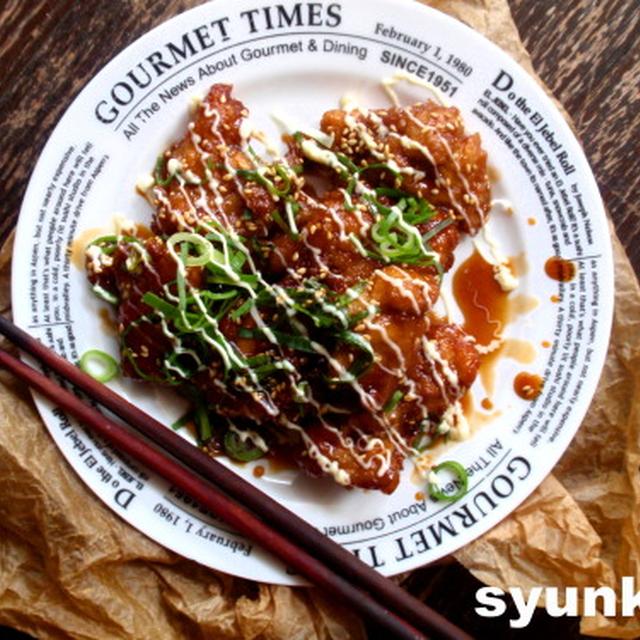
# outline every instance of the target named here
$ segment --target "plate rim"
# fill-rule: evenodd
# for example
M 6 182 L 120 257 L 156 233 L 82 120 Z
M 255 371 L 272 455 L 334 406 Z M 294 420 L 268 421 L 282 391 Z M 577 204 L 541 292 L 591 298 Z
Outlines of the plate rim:
M 614 312 L 615 274 L 611 238 L 608 232 L 610 220 L 594 175 L 581 143 L 553 97 L 546 92 L 537 77 L 526 70 L 504 50 L 485 36 L 458 19 L 415 0 L 372 0 L 376 8 L 397 4 L 422 13 L 421 20 L 433 16 L 476 40 L 480 46 L 491 49 L 494 56 L 509 59 L 509 73 L 513 72 L 526 83 L 527 90 L 535 94 L 546 108 L 545 114 L 564 137 L 573 144 L 586 170 L 581 172 L 581 181 L 592 208 L 589 219 L 598 224 L 597 233 L 602 244 L 603 258 L 600 274 L 608 286 L 601 288 L 599 320 L 604 324 L 600 334 L 610 339 Z M 170 17 L 131 42 L 100 68 L 74 96 L 52 130 L 40 152 L 31 174 L 20 208 L 20 212 L 15 228 L 14 247 L 24 246 L 24 236 L 28 236 L 26 211 L 38 209 L 37 175 L 41 174 L 53 149 L 56 136 L 65 125 L 70 111 L 105 76 L 123 60 L 132 55 L 131 49 L 135 47 L 143 48 L 152 37 L 163 29 L 169 31 L 181 22 L 188 23 L 192 16 L 213 5 L 216 16 L 227 7 L 237 8 L 243 5 L 255 5 L 254 0 L 211 0 Z M 602 374 L 608 351 L 603 345 L 590 365 L 598 370 L 598 377 L 591 385 L 588 396 L 572 416 L 572 427 L 568 436 L 564 430 L 561 436 L 566 442 L 545 473 L 526 490 L 522 498 L 510 501 L 505 513 L 486 526 L 479 526 L 477 534 L 471 537 L 474 541 L 489 531 L 518 508 L 553 470 L 580 428 L 592 403 Z M 11 297 L 17 325 L 25 327 L 27 323 L 17 317 L 27 315 L 27 311 L 15 313 L 17 296 L 19 271 L 16 267 L 20 261 L 15 251 L 12 255 Z M 111 503 L 101 496 L 78 470 L 70 464 L 87 489 L 107 505 L 112 512 L 152 539 L 146 531 L 142 531 L 122 513 L 112 508 Z M 42 416 L 41 402 L 34 392 L 38 413 L 51 434 L 51 429 Z M 469 541 L 459 544 L 455 542 L 446 547 L 451 554 Z M 180 549 L 179 554 L 202 563 L 199 559 Z M 288 576 L 279 584 L 297 584 Z M 71 464 L 65 450 L 56 443 L 64 458 Z M 233 573 L 241 577 L 255 578 L 250 574 Z M 405 571 L 396 567 L 396 572 Z M 485 522 L 493 520 L 488 517 Z

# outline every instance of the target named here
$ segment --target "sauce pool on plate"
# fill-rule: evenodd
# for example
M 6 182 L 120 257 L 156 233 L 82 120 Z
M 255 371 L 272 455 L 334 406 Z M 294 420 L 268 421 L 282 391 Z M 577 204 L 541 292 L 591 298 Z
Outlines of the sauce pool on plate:
M 525 372 L 519 372 L 514 379 L 514 389 L 517 395 L 523 399 L 528 400 L 533 400 L 539 396 L 542 391 L 544 381 L 542 377 L 536 374 Z
M 568 282 L 574 279 L 577 272 L 577 267 L 575 263 L 558 256 L 555 256 L 548 259 L 545 263 L 545 272 L 548 277 L 559 282 Z

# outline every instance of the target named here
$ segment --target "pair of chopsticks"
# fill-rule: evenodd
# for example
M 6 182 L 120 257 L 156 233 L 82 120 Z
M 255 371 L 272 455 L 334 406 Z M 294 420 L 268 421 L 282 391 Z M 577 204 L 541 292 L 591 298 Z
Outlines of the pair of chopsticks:
M 6 319 L 0 317 L 0 332 L 20 348 L 151 440 L 155 447 L 90 406 L 43 374 L 0 349 L 0 365 L 79 420 L 117 448 L 160 475 L 195 499 L 242 534 L 283 561 L 301 575 L 336 599 L 356 611 L 365 619 L 385 632 L 384 637 L 416 640 L 428 637 L 469 640 L 470 636 L 353 555 L 267 495 L 108 388 L 91 377 Z

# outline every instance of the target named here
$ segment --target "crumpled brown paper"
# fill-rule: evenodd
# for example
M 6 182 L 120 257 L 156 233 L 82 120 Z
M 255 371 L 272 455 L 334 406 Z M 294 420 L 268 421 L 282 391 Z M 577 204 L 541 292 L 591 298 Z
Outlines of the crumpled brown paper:
M 313 590 L 261 585 L 209 570 L 165 550 L 122 522 L 89 491 L 66 464 L 42 424 L 24 385 L 0 372 L 0 623 L 20 628 L 41 638 L 134 638 L 138 639 L 219 638 L 310 640 L 363 639 L 361 623 Z M 481 581 L 501 587 L 616 585 L 622 575 L 634 576 L 640 585 L 640 477 L 640 287 L 623 249 L 612 230 L 616 271 L 616 308 L 611 345 L 601 382 L 583 426 L 555 470 L 522 506 L 491 531 L 455 555 Z M 513 23 L 506 0 L 433 0 L 427 3 L 460 19 L 492 39 L 533 73 L 530 63 Z M 615 619 L 583 618 L 582 631 L 590 635 L 617 638 L 640 637 L 640 622 L 637 618 Z M 0 253 L 0 311 L 9 309 L 9 242 Z

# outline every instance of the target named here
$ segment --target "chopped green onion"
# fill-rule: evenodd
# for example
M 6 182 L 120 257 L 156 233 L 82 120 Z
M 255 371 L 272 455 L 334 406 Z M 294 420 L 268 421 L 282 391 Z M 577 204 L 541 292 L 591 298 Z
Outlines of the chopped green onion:
M 250 154 L 254 159 L 254 160 L 260 164 L 261 160 L 259 156 L 251 144 L 247 144 L 247 148 Z
M 182 268 L 178 268 L 176 274 L 176 280 L 178 292 L 180 310 L 184 312 L 186 309 L 186 285 L 185 270 Z M 188 250 L 186 244 L 182 244 L 180 250 L 180 258 L 184 264 L 188 256 Z
M 145 292 L 142 297 L 142 301 L 149 306 L 158 311 L 167 318 L 177 319 L 181 317 L 180 309 L 171 304 L 164 299 L 151 292 Z
M 187 255 L 183 260 L 185 266 L 203 266 L 214 260 L 214 247 L 206 238 L 196 233 L 178 232 L 169 237 L 167 241 L 167 247 L 175 252 L 175 245 L 179 244 L 183 247 L 187 247 Z M 197 252 L 197 256 L 189 255 L 188 250 L 189 246 L 193 247 Z
M 274 209 L 271 213 L 272 218 L 281 229 L 291 237 L 296 237 L 294 233 L 290 227 L 286 223 L 277 209 Z
M 407 193 L 399 189 L 387 187 L 379 187 L 375 189 L 376 195 L 390 197 L 388 198 L 401 199 L 407 197 Z
M 398 405 L 404 396 L 404 392 L 398 388 L 392 395 L 386 403 L 383 408 L 384 413 L 391 413 Z
M 226 171 L 227 167 L 224 163 L 217 163 L 212 160 L 214 159 L 209 158 L 206 162 L 207 168 L 212 172 L 215 170 Z
M 363 173 L 370 170 L 377 170 L 388 171 L 396 178 L 398 178 L 400 174 L 385 163 L 378 163 L 357 168 L 352 172 L 352 176 L 346 190 L 349 196 L 352 195 L 358 182 L 358 176 Z M 376 188 L 376 193 L 379 191 Z
M 357 170 L 358 173 L 362 173 L 369 170 L 378 170 L 387 171 L 391 173 L 396 178 L 400 176 L 399 172 L 391 167 L 386 163 L 377 163 L 375 164 L 367 165 L 362 167 Z
M 102 253 L 109 255 L 115 251 L 117 247 L 118 240 L 116 235 L 105 235 L 107 236 L 102 236 L 95 239 L 87 245 L 87 249 L 92 246 L 97 246 L 101 249 Z
M 427 431 L 431 423 L 428 419 L 426 419 L 421 421 L 418 431 L 413 440 L 411 444 L 411 447 L 421 453 L 425 451 L 432 441 L 432 437 Z
M 118 375 L 119 370 L 119 366 L 116 360 L 110 355 L 100 350 L 93 349 L 85 352 L 81 357 L 78 363 L 79 368 L 96 380 L 103 383 L 108 382 Z
M 223 443 L 225 451 L 229 457 L 237 461 L 246 462 L 256 460 L 264 456 L 265 452 L 259 447 L 248 444 L 250 438 L 248 437 L 244 440 L 234 431 L 230 429 L 225 434 Z
M 370 344 L 363 336 L 357 333 L 349 331 L 341 331 L 335 335 L 339 340 L 364 352 L 369 356 L 371 361 L 373 361 L 374 353 Z
M 310 340 L 302 336 L 292 335 L 271 329 L 270 331 L 280 345 L 296 350 L 311 353 L 317 353 L 313 347 Z M 244 338 L 261 339 L 265 339 L 265 333 L 259 329 L 249 329 L 241 327 L 238 332 L 239 337 Z
M 202 364 L 198 357 L 194 353 L 184 350 L 186 351 L 175 352 L 171 353 L 164 361 L 166 368 L 177 373 L 179 377 L 180 377 L 187 381 L 191 379 L 195 374 L 201 368 Z M 187 362 L 189 360 L 193 361 L 191 363 Z
M 352 160 L 342 153 L 336 153 L 335 155 L 339 162 L 345 166 L 348 169 L 350 173 L 357 173 L 359 169 L 353 162 Z
M 245 301 L 242 305 L 230 313 L 230 318 L 235 321 L 237 320 L 250 311 L 255 304 L 253 299 L 249 298 L 249 299 Z
M 295 217 L 300 209 L 300 205 L 296 201 L 291 198 L 287 198 L 285 205 L 285 210 L 287 217 L 288 225 L 290 229 L 292 235 L 295 239 L 298 236 L 299 232 L 295 221 Z
M 438 501 L 455 502 L 464 496 L 468 490 L 468 475 L 465 469 L 460 463 L 453 461 L 444 461 L 432 469 L 432 472 L 436 474 L 443 470 L 451 471 L 457 478 L 461 485 L 455 493 L 449 494 L 444 493 L 440 488 L 439 483 L 429 482 L 428 488 L 430 497 Z
M 201 443 L 205 443 L 212 438 L 212 430 L 208 412 L 205 404 L 201 401 L 197 401 L 194 414 L 194 418 L 198 433 L 198 438 Z
M 284 184 L 284 187 L 280 190 L 275 187 L 277 195 L 284 197 L 284 196 L 288 195 L 291 189 L 291 179 L 288 172 L 291 168 L 287 165 L 286 168 L 281 164 L 275 165 L 275 170 L 278 176 L 280 177 Z
M 154 172 L 154 176 L 156 185 L 164 187 L 169 185 L 173 180 L 176 176 L 176 173 L 172 173 L 165 178 L 162 178 L 163 170 L 165 167 L 164 161 L 164 157 L 160 155 L 157 160 Z
M 440 222 L 422 236 L 424 242 L 429 242 L 434 237 L 442 231 L 449 226 L 454 223 L 453 218 L 446 218 Z
M 374 354 L 370 344 L 364 337 L 359 334 L 349 331 L 341 331 L 334 335 L 340 341 L 359 350 L 360 354 L 355 359 L 349 368 L 346 375 L 343 375 L 339 378 L 331 378 L 327 381 L 332 384 L 336 384 L 351 383 L 365 373 L 374 361 Z
M 172 430 L 176 431 L 186 426 L 194 421 L 193 411 L 189 410 L 174 422 L 170 425 Z
M 273 168 L 277 174 L 282 180 L 284 184 L 282 188 L 278 188 L 275 183 L 267 178 L 258 170 L 252 170 L 240 169 L 236 171 L 237 175 L 245 180 L 258 183 L 266 189 L 272 197 L 277 198 L 284 197 L 289 194 L 291 187 L 291 180 L 286 168 L 282 164 L 278 164 Z

